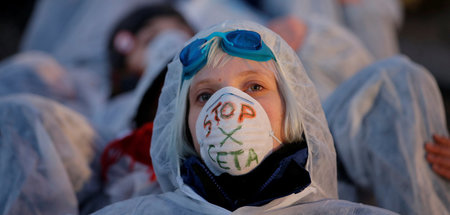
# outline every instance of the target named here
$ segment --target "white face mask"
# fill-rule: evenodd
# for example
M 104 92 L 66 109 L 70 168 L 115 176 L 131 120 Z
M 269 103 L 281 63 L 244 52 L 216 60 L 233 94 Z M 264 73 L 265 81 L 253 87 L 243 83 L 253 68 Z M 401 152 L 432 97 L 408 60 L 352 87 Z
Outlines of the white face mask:
M 233 87 L 225 87 L 214 93 L 206 103 L 200 113 L 196 123 L 196 134 L 198 142 L 200 146 L 200 155 L 207 166 L 216 176 L 226 172 L 232 175 L 242 175 L 248 173 L 261 163 L 264 158 L 272 152 L 273 148 L 273 138 L 281 144 L 281 142 L 274 136 L 268 116 L 262 106 L 253 98 L 240 90 Z

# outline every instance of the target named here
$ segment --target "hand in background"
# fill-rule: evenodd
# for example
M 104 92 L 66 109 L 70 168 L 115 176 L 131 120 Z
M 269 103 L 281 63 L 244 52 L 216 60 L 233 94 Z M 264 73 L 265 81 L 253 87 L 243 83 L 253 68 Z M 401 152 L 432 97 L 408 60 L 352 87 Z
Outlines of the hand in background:
M 450 180 L 450 138 L 436 135 L 433 135 L 433 139 L 434 143 L 426 143 L 425 148 L 427 152 L 426 160 L 432 165 L 432 168 L 434 172 L 449 180 Z

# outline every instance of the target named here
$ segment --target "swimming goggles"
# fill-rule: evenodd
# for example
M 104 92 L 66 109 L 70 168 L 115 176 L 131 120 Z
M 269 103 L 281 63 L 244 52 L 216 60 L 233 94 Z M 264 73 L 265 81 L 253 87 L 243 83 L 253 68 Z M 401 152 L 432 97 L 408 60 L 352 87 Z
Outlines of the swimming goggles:
M 228 32 L 214 32 L 204 38 L 198 39 L 192 42 L 183 49 L 180 54 L 180 60 L 183 65 L 183 69 L 182 80 L 190 79 L 206 64 L 211 43 L 207 42 L 216 36 L 222 38 L 220 45 L 223 51 L 232 56 L 257 61 L 267 61 L 275 58 L 272 52 L 265 44 L 262 40 L 260 35 L 257 32 L 244 30 L 235 30 Z

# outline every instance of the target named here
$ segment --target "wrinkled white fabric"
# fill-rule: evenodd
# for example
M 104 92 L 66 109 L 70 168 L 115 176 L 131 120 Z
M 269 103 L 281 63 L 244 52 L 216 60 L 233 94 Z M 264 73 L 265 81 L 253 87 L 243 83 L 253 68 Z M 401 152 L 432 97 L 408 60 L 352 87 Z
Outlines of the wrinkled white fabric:
M 133 0 L 124 2 L 119 0 L 100 0 L 57 2 L 50 0 L 44 0 L 38 2 L 25 35 L 22 46 L 22 50 L 42 50 L 50 53 L 65 65 L 67 63 L 84 67 L 91 63 L 99 63 L 94 61 L 103 61 L 100 63 L 105 63 L 106 53 L 105 45 L 109 37 L 110 32 L 119 19 L 128 12 L 140 5 L 149 3 L 158 2 L 158 0 Z M 91 71 L 94 72 L 102 72 L 100 71 Z M 40 48 L 43 46 L 47 48 Z
M 306 138 L 309 142 L 308 146 L 310 151 L 321 151 L 323 154 L 320 160 L 316 157 L 309 156 L 307 168 L 312 176 L 312 181 L 317 187 L 318 194 L 313 195 L 317 198 L 336 197 L 336 182 L 329 179 L 335 177 L 334 158 L 334 148 L 332 142 L 331 136 L 328 130 L 317 94 L 313 85 L 304 71 L 300 61 L 295 53 L 280 37 L 264 27 L 251 22 L 237 21 L 228 21 L 212 27 L 198 34 L 193 38 L 203 38 L 213 32 L 220 31 L 228 31 L 236 29 L 252 30 L 260 33 L 262 39 L 265 43 L 271 49 L 277 60 L 277 64 L 280 68 L 281 72 L 285 74 L 288 81 L 287 85 L 291 88 L 293 92 L 298 92 L 297 99 L 299 108 L 305 121 L 303 121 Z M 160 103 L 155 123 L 155 135 L 153 138 L 155 145 L 152 146 L 152 158 L 156 161 L 155 169 L 157 172 L 158 178 L 163 179 L 161 183 L 164 190 L 173 190 L 173 188 L 178 187 L 177 177 L 179 176 L 178 171 L 178 161 L 166 153 L 175 153 L 169 147 L 175 147 L 168 143 L 167 137 L 171 136 L 173 123 L 171 120 L 175 111 L 174 104 L 177 99 L 177 94 L 180 88 L 181 71 L 182 67 L 178 54 L 171 63 L 169 69 L 160 99 Z M 319 174 L 325 172 L 329 175 L 328 180 L 318 176 Z M 311 172 L 310 168 L 314 168 Z
M 367 206 L 346 201 L 330 200 L 326 199 L 305 204 L 300 204 L 286 208 L 276 209 L 278 208 L 271 209 L 265 206 L 261 207 L 243 207 L 238 209 L 232 213 L 214 205 L 205 203 L 191 198 L 178 190 L 173 192 L 169 192 L 156 196 L 141 197 L 117 203 L 109 206 L 98 212 L 94 213 L 95 215 L 100 214 L 174 214 L 197 215 L 225 215 L 229 214 L 244 215 L 252 214 L 275 215 L 277 214 L 282 215 L 290 214 L 301 215 L 321 215 L 325 214 L 330 215 L 355 214 L 367 215 L 382 214 L 393 214 L 392 212 L 371 206 Z
M 267 18 L 244 2 L 240 0 L 182 0 L 176 2 L 176 6 L 186 19 L 192 26 L 192 27 L 198 31 L 211 26 L 230 19 L 241 20 L 250 20 L 256 22 L 261 23 L 265 22 Z
M 329 21 L 338 24 L 342 23 L 342 18 L 341 9 L 338 0 L 263 0 L 262 6 L 264 11 L 275 17 L 280 16 L 292 15 L 296 16 L 300 18 L 307 18 L 311 16 L 319 16 L 323 17 Z
M 108 176 L 108 182 L 105 187 L 105 191 L 111 203 L 121 201 L 135 197 L 151 194 L 157 194 L 162 193 L 158 183 L 148 179 L 151 177 L 148 171 L 148 166 L 143 165 L 139 163 L 135 163 L 132 172 L 129 167 L 132 162 L 130 159 L 123 158 L 121 162 L 114 165 L 110 168 Z
M 55 99 L 69 99 L 76 96 L 75 89 L 67 73 L 56 61 L 46 54 L 37 52 L 29 52 L 16 55 L 1 62 L 0 67 L 0 97 L 14 93 L 26 93 L 26 92 L 38 94 L 47 97 L 51 97 Z
M 134 129 L 133 120 L 137 113 L 140 104 L 145 94 L 156 78 L 162 71 L 177 52 L 190 37 L 185 33 L 174 29 L 169 29 L 158 34 L 147 47 L 146 55 L 147 67 L 136 87 L 133 91 L 119 95 L 110 101 L 103 111 L 96 116 L 94 122 L 102 134 L 108 137 L 108 141 L 121 138 L 127 135 Z M 131 160 L 124 157 L 116 164 L 112 166 L 108 172 L 108 180 L 105 191 L 112 202 L 119 201 L 138 196 L 154 193 L 161 193 L 158 183 L 149 181 L 148 167 L 143 165 L 136 164 L 132 172 L 129 171 Z
M 450 183 L 433 172 L 425 158 L 424 143 L 431 140 L 432 134 L 448 135 L 441 95 L 434 79 L 426 69 L 412 62 L 406 57 L 397 56 L 377 62 L 362 71 L 341 85 L 324 103 L 324 108 L 335 142 L 338 154 L 345 167 L 347 174 L 355 184 L 374 193 L 376 205 L 403 214 L 450 214 Z
M 107 56 L 107 42 L 115 24 L 127 13 L 141 5 L 150 3 L 161 2 L 161 0 L 130 0 L 126 1 L 116 0 L 87 0 L 65 1 L 43 0 L 37 2 L 28 26 L 23 37 L 21 51 L 39 50 L 47 53 L 58 61 L 80 86 L 78 89 L 90 104 L 88 117 L 103 111 L 103 107 L 107 99 L 110 92 L 110 80 Z
M 94 143 L 98 140 L 94 130 L 82 116 L 50 100 L 36 96 L 26 95 L 14 95 L 0 98 L 0 172 L 0 214 L 77 214 L 79 205 L 77 197 L 93 174 L 89 166 L 94 157 L 95 147 Z
M 397 39 L 397 31 L 401 25 L 403 18 L 402 3 L 398 0 L 379 0 L 375 1 L 371 0 L 360 0 L 354 3 L 343 4 L 342 8 L 345 25 L 356 35 L 360 38 L 362 42 L 373 55 L 376 59 L 380 59 L 392 56 L 399 53 L 399 49 Z
M 148 89 L 157 77 L 167 65 L 173 57 L 177 51 L 181 49 L 186 41 L 190 38 L 185 32 L 173 29 L 169 29 L 158 34 L 147 47 L 146 58 L 147 66 L 136 87 L 133 91 L 116 97 L 106 106 L 104 111 L 98 114 L 95 119 L 95 123 L 100 126 L 102 126 L 103 131 L 112 134 L 116 138 L 123 136 L 133 129 L 132 120 L 137 113 L 139 105 Z
M 93 85 L 96 82 L 87 81 L 83 74 L 79 74 L 75 75 L 68 72 L 52 57 L 42 52 L 33 51 L 18 54 L 1 62 L 0 67 L 0 96 L 4 96 L 19 93 L 31 93 L 55 100 L 85 115 L 91 115 L 96 104 L 96 92 L 88 92 L 94 88 Z
M 219 31 L 223 32 L 238 29 L 250 30 L 258 32 L 267 46 L 271 49 L 274 54 L 281 73 L 286 77 L 287 83 L 279 83 L 285 84 L 295 93 L 296 103 L 303 118 L 303 125 L 309 154 L 306 166 L 311 178 L 311 184 L 301 192 L 277 199 L 261 207 L 241 207 L 235 213 L 257 214 L 261 213 L 274 214 L 302 214 L 305 207 L 304 213 L 312 213 L 314 209 L 322 213 L 359 214 L 390 214 L 387 211 L 358 204 L 332 199 L 337 197 L 336 168 L 336 158 L 332 138 L 329 132 L 319 99 L 314 87 L 304 71 L 302 65 L 295 52 L 280 37 L 269 30 L 254 23 L 243 21 L 236 22 L 228 21 L 212 27 L 197 34 L 192 40 L 205 37 L 213 32 Z M 177 53 L 169 68 L 160 99 L 155 124 L 151 152 L 153 162 L 159 183 L 165 193 L 160 195 L 153 195 L 121 202 L 107 207 L 95 214 L 122 213 L 138 214 L 143 213 L 166 214 L 231 214 L 232 212 L 209 203 L 184 184 L 180 175 L 180 161 L 176 153 L 176 145 L 171 142 L 176 131 L 174 118 L 178 96 L 180 88 L 182 66 Z
M 312 16 L 304 19 L 307 26 L 306 35 L 303 43 L 297 53 L 303 64 L 307 73 L 316 88 L 322 102 L 333 92 L 336 87 L 359 71 L 373 62 L 373 57 L 366 49 L 356 37 L 345 29 L 319 16 Z

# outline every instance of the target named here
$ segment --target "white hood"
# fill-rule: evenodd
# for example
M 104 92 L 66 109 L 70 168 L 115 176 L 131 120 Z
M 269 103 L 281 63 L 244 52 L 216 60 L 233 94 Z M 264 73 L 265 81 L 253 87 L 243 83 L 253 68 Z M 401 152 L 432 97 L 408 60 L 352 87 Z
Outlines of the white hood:
M 304 70 L 302 64 L 295 53 L 284 40 L 268 29 L 255 23 L 239 21 L 227 21 L 198 33 L 193 39 L 205 37 L 211 33 L 219 31 L 224 32 L 239 29 L 256 31 L 260 34 L 263 40 L 275 55 L 278 66 L 288 82 L 278 84 L 286 84 L 294 92 L 299 110 L 303 119 L 303 125 L 309 152 L 306 168 L 310 175 L 312 183 L 302 192 L 283 198 L 275 200 L 276 205 L 291 204 L 297 202 L 312 201 L 327 198 L 337 198 L 336 159 L 334 146 L 320 102 L 314 86 L 311 82 Z M 172 191 L 178 188 L 192 194 L 193 197 L 198 199 L 182 181 L 180 174 L 180 163 L 176 151 L 176 145 L 172 137 L 176 136 L 175 122 L 175 112 L 184 110 L 183 107 L 176 107 L 180 85 L 182 66 L 178 53 L 169 66 L 165 83 L 160 97 L 157 115 L 155 120 L 154 135 L 152 141 L 151 154 L 158 180 L 164 191 Z

